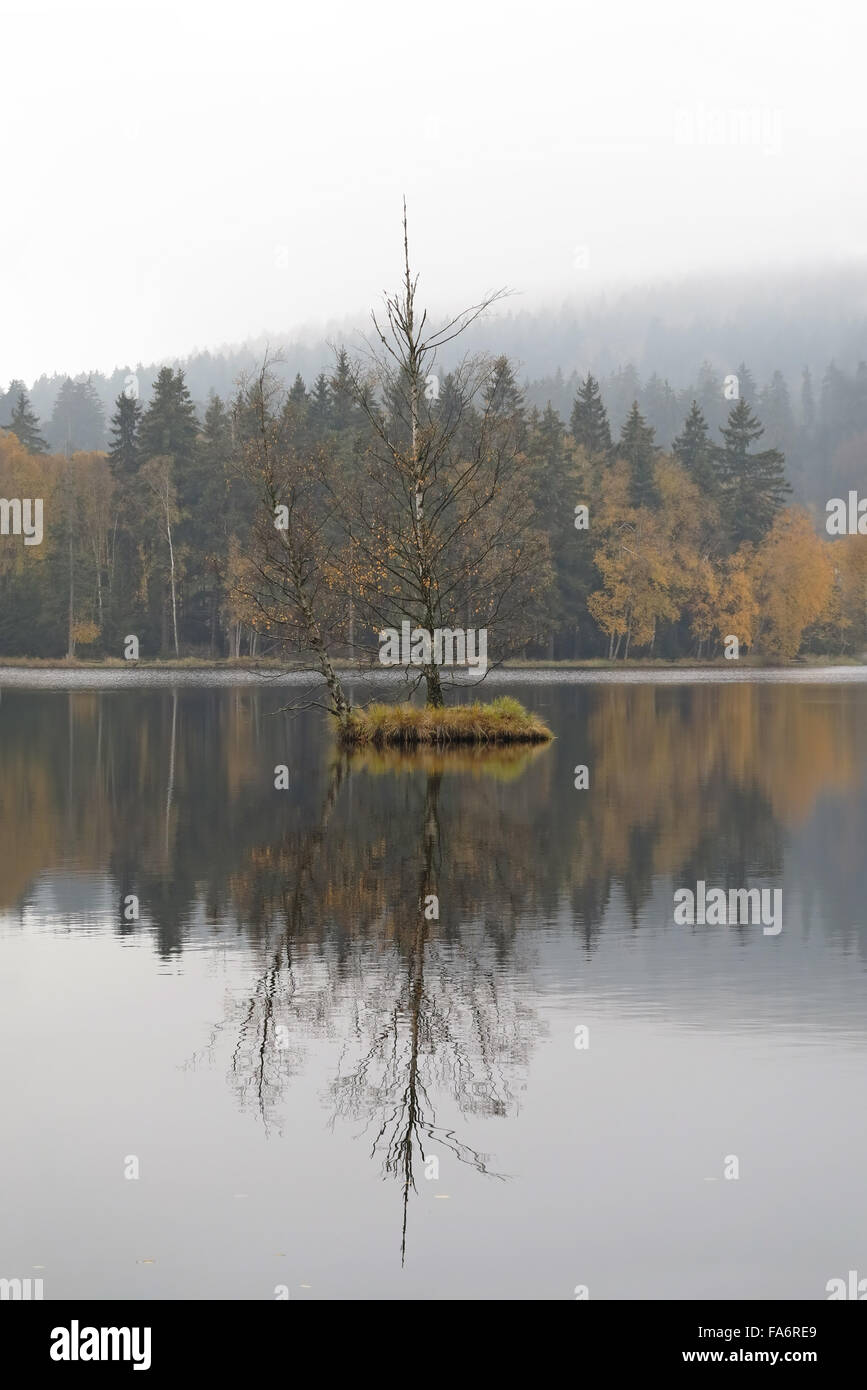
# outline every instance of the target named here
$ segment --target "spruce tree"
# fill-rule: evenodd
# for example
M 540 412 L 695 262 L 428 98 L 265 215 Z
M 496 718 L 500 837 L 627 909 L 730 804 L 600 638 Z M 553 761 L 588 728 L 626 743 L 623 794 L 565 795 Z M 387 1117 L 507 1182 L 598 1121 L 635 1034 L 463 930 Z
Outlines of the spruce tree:
M 611 436 L 609 422 L 598 384 L 592 375 L 588 375 L 578 388 L 572 410 L 570 423 L 571 431 L 576 443 L 584 449 L 590 458 L 608 455 L 611 449 Z
M 478 412 L 474 405 L 468 405 L 458 379 L 453 373 L 449 372 L 440 380 L 438 395 L 433 399 L 426 403 L 429 407 L 431 415 L 438 423 L 441 429 L 454 430 L 454 449 L 459 453 L 464 444 L 469 448 L 473 447 L 471 441 L 477 437 L 478 426 Z
M 0 427 L 8 427 L 19 393 L 26 390 L 24 381 L 19 379 L 12 379 L 6 392 L 0 392 Z
M 142 408 L 138 398 L 121 391 L 115 402 L 116 408 L 110 422 L 111 433 L 108 455 L 114 477 L 120 482 L 127 481 L 135 475 L 140 461 L 139 441 L 138 437 L 142 412 Z
M 110 422 L 109 462 L 116 484 L 116 512 L 117 528 L 114 538 L 114 572 L 104 630 L 104 634 L 109 647 L 117 650 L 126 632 L 143 631 L 144 615 L 139 589 L 141 578 L 139 543 L 143 532 L 142 503 L 137 478 L 141 457 L 139 437 L 142 408 L 137 396 L 122 391 L 115 400 L 116 408 Z
M 667 441 L 672 439 L 676 432 L 680 416 L 677 397 L 669 382 L 653 372 L 642 392 L 641 401 L 642 410 L 649 424 L 653 427 L 657 437 Z
M 743 360 L 738 366 L 736 370 L 738 381 L 738 399 L 745 402 L 749 405 L 753 406 L 757 403 L 758 397 L 757 387 L 752 373 Z
M 316 434 L 320 434 L 328 428 L 331 422 L 331 391 L 328 379 L 325 373 L 321 372 L 314 383 L 310 396 L 309 407 L 309 418 L 311 426 Z
M 356 422 L 358 414 L 352 382 L 348 355 L 345 348 L 338 350 L 335 372 L 330 381 L 330 422 L 333 428 L 340 430 L 346 429 Z
M 169 456 L 174 459 L 176 468 L 182 471 L 192 459 L 197 433 L 196 411 L 186 384 L 183 370 L 166 366 L 161 369 L 153 386 L 153 396 L 141 419 L 140 440 L 142 459 L 148 459 L 158 456 Z
M 9 424 L 3 428 L 14 434 L 25 448 L 33 454 L 46 454 L 47 444 L 41 434 L 40 422 L 30 406 L 29 399 L 25 391 L 21 390 L 18 394 Z
M 57 451 L 102 450 L 105 444 L 104 412 L 101 401 L 90 379 L 75 381 L 68 376 L 62 384 L 55 401 L 48 432 L 53 446 Z
M 492 373 L 482 393 L 482 409 L 490 417 L 507 423 L 517 449 L 526 448 L 528 431 L 524 393 L 517 383 L 509 359 L 503 354 L 494 359 Z
M 258 425 L 255 408 L 252 402 L 252 392 L 242 387 L 238 389 L 228 408 L 229 425 L 233 450 L 240 457 L 246 447 L 258 434 Z
M 166 555 L 167 505 L 164 495 L 175 500 L 182 520 L 175 526 L 175 542 L 180 547 L 185 546 L 184 521 L 192 525 L 204 506 L 203 492 L 205 484 L 195 456 L 198 428 L 195 408 L 186 384 L 183 369 L 161 368 L 153 385 L 153 395 L 142 416 L 139 437 L 141 464 L 138 477 L 142 480 L 136 525 L 139 543 L 149 546 L 155 561 L 147 588 L 147 625 L 154 637 L 158 627 L 160 649 L 166 649 L 169 639 L 169 616 L 173 630 L 178 615 L 177 580 L 173 547 Z M 191 591 L 196 588 L 197 578 L 191 563 L 186 581 Z M 193 633 L 193 640 L 201 641 L 204 634 L 200 630 Z
M 697 383 L 687 398 L 694 398 L 698 404 L 712 434 L 726 423 L 727 405 L 723 394 L 722 379 L 718 370 L 705 359 L 699 369 Z
M 654 430 L 645 421 L 639 410 L 637 401 L 634 402 L 621 431 L 617 454 L 629 464 L 632 476 L 631 489 L 632 506 L 653 506 L 659 501 L 654 476 L 654 468 L 657 452 L 654 442 Z
M 516 382 L 512 368 L 507 357 L 502 355 L 495 359 L 491 377 L 483 392 L 483 399 L 486 410 L 492 415 L 509 416 L 523 420 L 525 408 L 523 394 Z
M 536 450 L 546 469 L 553 470 L 561 459 L 563 454 L 564 426 L 559 415 L 549 400 L 540 416 L 537 411 L 534 431 L 536 443 Z
M 187 489 L 200 499 L 196 504 L 202 512 L 202 524 L 213 533 L 224 505 L 232 450 L 232 421 L 230 413 L 220 396 L 211 391 L 209 395 L 201 431 L 196 444 L 193 466 L 186 472 L 192 485 Z
M 300 373 L 297 373 L 293 384 L 288 394 L 289 401 L 296 406 L 302 406 L 306 404 L 308 400 L 308 393 L 303 379 Z
M 759 542 L 768 531 L 790 488 L 785 476 L 784 455 L 775 448 L 750 454 L 750 448 L 764 433 L 762 425 L 752 413 L 748 401 L 741 399 L 730 409 L 727 426 L 722 427 L 723 445 L 712 448 L 721 483 L 724 501 L 724 511 L 732 543 L 735 548 L 744 541 Z
M 605 392 L 611 419 L 625 421 L 632 403 L 637 401 L 641 391 L 641 384 L 638 372 L 633 363 L 627 363 L 608 376 L 605 386 Z
M 219 611 L 225 596 L 223 584 L 228 558 L 229 534 L 241 497 L 230 493 L 228 487 L 232 449 L 231 417 L 219 395 L 210 392 L 201 431 L 196 441 L 191 461 L 179 474 L 178 498 L 180 518 L 177 528 L 178 543 L 188 557 L 185 567 L 183 620 L 187 640 L 201 646 L 207 643 L 209 655 L 216 655 Z M 252 517 L 252 511 L 242 518 L 241 532 L 248 535 Z M 237 493 L 243 494 L 243 487 L 238 486 Z
M 795 422 L 787 383 L 781 372 L 777 369 L 773 374 L 770 382 L 760 396 L 760 408 L 768 443 L 788 455 L 792 449 L 795 432 Z
M 677 460 L 701 490 L 708 495 L 714 495 L 718 490 L 718 480 L 714 464 L 713 449 L 706 420 L 697 402 L 693 400 L 690 411 L 686 419 L 681 433 L 673 440 L 672 451 Z
M 584 477 L 576 468 L 573 450 L 567 445 L 565 425 L 549 400 L 543 412 L 532 411 L 527 452 L 530 468 L 528 481 L 539 524 L 549 536 L 556 583 L 547 602 L 548 631 L 547 659 L 574 653 L 574 644 L 589 593 L 599 580 L 592 559 L 592 546 L 577 539 L 574 524 L 574 505 L 588 500 Z

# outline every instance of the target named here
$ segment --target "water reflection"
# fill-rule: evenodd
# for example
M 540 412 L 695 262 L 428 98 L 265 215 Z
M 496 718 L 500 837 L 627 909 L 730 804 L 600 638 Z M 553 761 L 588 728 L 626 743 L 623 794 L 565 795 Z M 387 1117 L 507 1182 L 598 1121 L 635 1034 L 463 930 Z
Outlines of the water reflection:
M 249 860 L 260 871 L 255 895 L 264 967 L 247 999 L 236 1004 L 230 1074 L 242 1104 L 254 1103 L 267 1130 L 306 1045 L 332 1027 L 342 1027 L 340 1063 L 326 1095 L 332 1126 L 339 1119 L 359 1123 L 385 1176 L 396 1179 L 401 1193 L 401 1261 L 405 1261 L 409 1203 L 420 1165 L 437 1164 L 444 1150 L 485 1177 L 503 1178 L 489 1166 L 489 1159 L 448 1126 L 437 1123 L 438 1097 L 448 1096 L 462 1116 L 506 1117 L 515 1108 L 530 1047 L 542 1029 L 534 1011 L 519 999 L 515 978 L 504 973 L 483 931 L 451 921 L 447 895 L 443 898 L 443 863 L 452 856 L 443 836 L 440 802 L 444 777 L 471 766 L 480 775 L 484 761 L 460 754 L 421 759 L 425 770 L 411 769 L 407 759 L 335 756 L 332 764 L 317 824 L 283 838 L 279 846 L 253 846 Z M 399 860 L 384 855 L 380 829 L 371 840 L 329 841 L 328 829 L 341 795 L 363 771 L 381 773 L 391 765 L 414 775 L 402 823 Z M 316 959 L 309 946 L 331 919 L 362 926 L 333 956 L 326 947 Z M 328 855 L 345 845 L 340 885 Z M 491 776 L 502 772 L 503 759 L 489 754 Z M 310 972 L 316 981 L 311 989 L 299 988 L 299 976 Z M 369 957 L 375 941 L 375 967 Z
M 447 862 L 452 926 L 485 912 L 487 930 L 507 941 L 522 914 L 553 915 L 563 894 L 568 895 L 576 925 L 592 948 L 614 886 L 621 884 L 635 919 L 661 874 L 689 882 L 700 870 L 717 881 L 780 873 L 786 833 L 807 822 L 820 796 L 851 796 L 863 789 L 865 761 L 865 692 L 862 688 L 730 685 L 670 688 L 625 686 L 542 691 L 535 703 L 557 725 L 558 741 L 548 749 L 416 754 L 367 752 L 334 776 L 328 731 L 318 716 L 272 717 L 280 698 L 259 690 L 72 693 L 6 691 L 0 706 L 0 909 L 21 910 L 39 877 L 58 872 L 109 874 L 116 888 L 119 931 L 132 930 L 119 909 L 125 895 L 135 893 L 161 953 L 177 953 L 207 925 L 232 923 L 255 939 L 282 875 L 315 871 L 319 897 L 307 925 L 321 933 L 325 918 L 346 934 L 384 929 L 393 910 L 382 872 L 419 864 L 415 825 L 419 784 L 451 766 L 444 811 L 449 827 Z M 272 769 L 282 761 L 290 766 L 290 791 L 275 791 Z M 572 773 L 579 762 L 590 768 L 590 790 L 575 791 Z M 343 780 L 348 784 L 332 827 L 333 804 Z
M 321 1094 L 330 1123 L 361 1126 L 370 1155 L 400 1193 L 401 1259 L 406 1258 L 409 1203 L 427 1160 L 445 1153 L 487 1178 L 503 1180 L 496 1160 L 473 1144 L 476 1121 L 516 1114 L 534 1049 L 546 1032 L 533 987 L 537 935 L 556 923 L 593 956 L 611 925 L 615 900 L 637 934 L 661 889 L 703 878 L 726 887 L 783 881 L 794 836 L 822 906 L 821 925 L 834 949 L 865 948 L 860 890 L 867 791 L 867 691 L 862 687 L 738 685 L 671 687 L 629 685 L 516 691 L 549 720 L 558 737 L 549 748 L 338 755 L 320 715 L 274 716 L 284 696 L 251 689 L 5 693 L 0 708 L 0 905 L 7 918 L 95 928 L 106 925 L 105 891 L 113 902 L 111 929 L 150 940 L 167 961 L 218 942 L 243 952 L 251 983 L 234 982 L 206 1049 L 226 1071 L 239 1104 L 273 1134 L 292 1102 L 292 1082 L 320 1041 L 339 1045 L 339 1060 Z M 134 893 L 142 906 L 139 922 L 126 921 L 121 906 Z M 276 791 L 273 769 L 284 762 L 290 768 L 290 790 Z M 575 790 L 575 765 L 589 767 L 590 789 Z

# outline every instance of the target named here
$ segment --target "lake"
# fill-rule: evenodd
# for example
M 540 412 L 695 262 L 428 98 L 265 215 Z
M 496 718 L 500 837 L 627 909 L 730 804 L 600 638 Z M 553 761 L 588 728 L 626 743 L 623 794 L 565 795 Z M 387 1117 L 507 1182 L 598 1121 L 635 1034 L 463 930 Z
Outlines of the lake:
M 0 681 L 0 1020 L 3 1159 L 0 1189 L 0 1277 L 43 1278 L 45 1298 L 546 1298 L 766 1298 L 824 1298 L 827 1281 L 867 1267 L 865 1088 L 867 1084 L 867 669 L 825 672 L 592 676 L 585 672 L 499 673 L 490 687 L 514 695 L 549 721 L 557 740 L 542 749 L 340 756 L 304 682 L 219 674 L 3 672 Z M 782 927 L 675 924 L 673 893 L 698 884 L 782 890 Z

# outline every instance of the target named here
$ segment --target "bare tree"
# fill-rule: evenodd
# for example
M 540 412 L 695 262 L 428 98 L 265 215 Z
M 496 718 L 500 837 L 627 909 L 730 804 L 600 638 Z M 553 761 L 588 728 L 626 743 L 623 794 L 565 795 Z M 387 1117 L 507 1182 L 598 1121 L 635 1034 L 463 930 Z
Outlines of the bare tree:
M 428 634 L 432 651 L 434 629 L 502 625 L 503 647 L 508 635 L 521 647 L 538 622 L 532 613 L 549 579 L 548 543 L 535 524 L 518 424 L 490 391 L 495 365 L 488 356 L 465 357 L 441 383 L 436 371 L 438 352 L 463 334 L 504 292 L 491 293 L 435 330 L 427 330 L 427 313 L 417 307 L 418 278 L 410 269 L 406 208 L 403 204 L 403 277 L 399 291 L 385 298 L 385 322 L 372 314 L 374 333 L 365 354 L 350 364 L 352 388 L 371 432 L 361 486 L 344 487 L 339 501 L 344 527 L 353 536 L 345 580 L 371 629 L 392 626 L 396 614 Z M 444 704 L 439 668 L 433 659 L 422 667 L 430 705 Z

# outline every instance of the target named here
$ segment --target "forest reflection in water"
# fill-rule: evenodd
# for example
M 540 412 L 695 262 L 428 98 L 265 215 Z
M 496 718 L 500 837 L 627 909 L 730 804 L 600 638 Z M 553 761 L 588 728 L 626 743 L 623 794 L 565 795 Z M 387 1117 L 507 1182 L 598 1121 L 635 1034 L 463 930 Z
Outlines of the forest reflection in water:
M 401 1257 L 405 1259 L 409 1202 L 425 1164 L 445 1153 L 493 1181 L 508 1180 L 494 1158 L 473 1145 L 474 1120 L 516 1114 L 533 1050 L 546 1033 L 532 986 L 537 931 L 567 922 L 577 949 L 593 957 L 617 900 L 635 931 L 661 883 L 690 884 L 700 877 L 727 887 L 780 883 L 790 834 L 807 825 L 820 799 L 834 794 L 850 809 L 815 859 L 829 880 L 823 924 L 835 947 L 849 947 L 857 930 L 840 883 L 855 882 L 862 855 L 867 753 L 865 687 L 743 685 L 516 689 L 556 730 L 555 744 L 535 749 L 338 754 L 320 714 L 278 715 L 279 693 L 265 690 L 128 691 L 107 693 L 3 692 L 0 723 L 4 775 L 0 789 L 0 905 L 6 914 L 147 938 L 166 960 L 233 939 L 244 952 L 244 971 L 227 992 L 226 1012 L 190 1063 L 224 1065 L 237 1100 L 276 1133 L 293 1084 L 319 1039 L 339 1043 L 339 1064 L 322 1097 L 330 1121 L 360 1125 L 368 1151 L 401 1193 Z M 111 911 L 87 902 L 86 883 L 108 883 Z M 275 788 L 275 767 L 289 767 L 289 789 Z M 589 788 L 575 789 L 576 766 L 588 767 Z M 438 1118 L 444 1099 L 465 1127 Z M 140 914 L 130 921 L 128 905 L 134 894 Z

